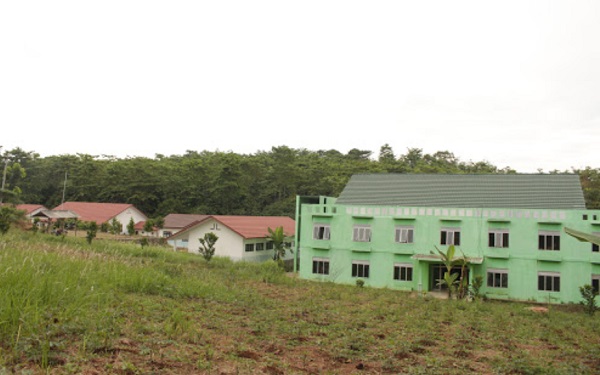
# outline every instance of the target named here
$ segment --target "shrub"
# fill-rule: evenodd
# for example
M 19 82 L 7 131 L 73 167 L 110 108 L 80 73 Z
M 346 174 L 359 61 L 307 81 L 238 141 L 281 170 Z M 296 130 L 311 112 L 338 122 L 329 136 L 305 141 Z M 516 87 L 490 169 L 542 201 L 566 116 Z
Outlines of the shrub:
M 476 276 L 475 276 L 470 286 L 469 291 L 469 297 L 473 300 L 481 298 L 480 291 L 481 286 L 482 288 L 483 282 L 483 277 L 480 275 Z
M 211 260 L 214 255 L 215 251 L 215 245 L 219 237 L 212 232 L 206 232 L 203 238 L 199 238 L 200 245 L 199 250 L 200 253 L 204 258 L 207 262 Z
M 584 311 L 590 315 L 594 315 L 595 311 L 598 310 L 595 299 L 598 293 L 591 285 L 587 284 L 579 287 L 581 295 L 584 301 L 580 302 L 584 305 Z

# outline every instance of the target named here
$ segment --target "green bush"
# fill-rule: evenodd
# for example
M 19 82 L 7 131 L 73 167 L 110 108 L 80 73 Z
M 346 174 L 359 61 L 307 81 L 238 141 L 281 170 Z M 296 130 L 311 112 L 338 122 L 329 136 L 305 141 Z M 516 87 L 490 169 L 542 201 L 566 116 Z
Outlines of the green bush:
M 594 289 L 591 285 L 587 284 L 579 287 L 581 295 L 584 301 L 580 302 L 584 305 L 584 310 L 588 315 L 593 315 L 598 308 L 596 305 L 596 296 L 598 295 L 598 291 Z

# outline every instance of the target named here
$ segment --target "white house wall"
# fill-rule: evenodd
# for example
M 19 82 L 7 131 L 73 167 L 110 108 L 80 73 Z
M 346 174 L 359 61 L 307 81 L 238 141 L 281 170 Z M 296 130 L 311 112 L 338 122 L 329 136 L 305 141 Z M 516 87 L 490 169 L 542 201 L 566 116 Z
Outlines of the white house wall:
M 272 259 L 274 250 L 266 250 L 266 244 L 267 240 L 263 238 L 244 239 L 241 235 L 218 222 L 214 220 L 210 220 L 206 221 L 187 231 L 187 244 L 188 252 L 198 254 L 200 245 L 199 238 L 203 238 L 206 233 L 211 232 L 215 233 L 218 237 L 215 247 L 215 256 L 228 257 L 235 261 L 242 260 L 260 262 Z M 263 243 L 265 250 L 246 252 L 245 245 L 250 244 Z M 184 237 L 169 241 L 172 246 L 181 247 L 182 241 L 186 237 Z M 289 260 L 293 259 L 293 255 L 290 251 L 286 251 L 286 255 L 283 260 Z M 286 241 L 292 242 L 294 237 L 289 237 Z
M 158 234 L 160 238 L 163 238 L 168 237 L 173 235 L 177 233 L 182 229 L 180 228 L 160 228 Z M 180 248 L 184 247 L 187 248 L 188 246 L 187 240 L 185 241 L 184 242 L 181 238 L 176 240 L 167 240 L 167 244 L 173 247 Z
M 188 251 L 192 253 L 199 253 L 200 242 L 198 238 L 203 238 L 206 233 L 211 232 L 215 233 L 217 235 L 218 239 L 215 245 L 215 256 L 229 257 L 233 260 L 239 260 L 243 259 L 243 238 L 237 233 L 214 220 L 209 220 L 200 224 L 188 231 Z
M 134 207 L 130 207 L 115 217 L 122 225 L 122 233 L 127 233 L 127 226 L 129 223 L 132 217 L 134 224 L 142 221 L 146 221 L 147 217 L 142 213 Z M 113 220 L 111 219 L 109 223 Z
M 243 258 L 244 260 L 261 262 L 272 259 L 274 254 L 274 249 L 266 250 L 266 244 L 268 240 L 264 238 L 251 238 L 253 239 L 248 239 L 244 242 L 243 253 L 244 251 Z M 255 250 L 251 252 L 245 252 L 245 244 L 254 244 L 254 248 L 256 249 L 256 244 L 262 243 L 265 250 Z M 286 249 L 286 253 L 282 260 L 293 260 L 293 253 L 288 249 Z M 292 243 L 294 239 L 293 237 L 287 237 L 286 242 Z
M 164 227 L 164 228 L 159 229 L 159 237 L 167 237 L 173 235 L 177 233 L 182 229 L 180 228 L 168 228 Z M 164 234 L 167 233 L 167 235 Z

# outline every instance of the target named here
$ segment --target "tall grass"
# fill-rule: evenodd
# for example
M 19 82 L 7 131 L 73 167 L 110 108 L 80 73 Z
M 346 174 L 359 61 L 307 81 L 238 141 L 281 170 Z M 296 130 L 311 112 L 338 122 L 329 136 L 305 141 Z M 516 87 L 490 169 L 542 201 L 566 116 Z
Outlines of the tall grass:
M 52 353 L 60 353 L 70 334 L 85 342 L 85 350 L 98 350 L 109 345 L 119 332 L 117 321 L 123 311 L 122 298 L 128 294 L 154 295 L 169 298 L 189 298 L 215 300 L 222 302 L 244 301 L 251 302 L 254 294 L 250 288 L 246 290 L 236 287 L 239 279 L 269 282 L 285 282 L 286 278 L 276 265 L 254 265 L 215 258 L 208 264 L 197 256 L 172 252 L 164 248 L 141 248 L 135 245 L 96 240 L 91 246 L 81 239 L 56 237 L 18 232 L 11 232 L 0 239 L 0 340 L 4 361 L 33 360 L 46 367 L 53 363 Z
M 471 303 L 423 298 L 403 292 L 306 281 L 289 277 L 273 262 L 254 264 L 214 257 L 209 263 L 197 255 L 176 253 L 167 248 L 151 247 L 96 240 L 91 245 L 79 238 L 65 238 L 14 231 L 0 238 L 0 373 L 34 369 L 47 369 L 57 373 L 80 373 L 86 370 L 76 367 L 91 357 L 124 358 L 128 352 L 110 356 L 122 347 L 121 341 L 136 341 L 137 346 L 126 363 L 95 370 L 112 373 L 161 372 L 152 367 L 138 368 L 159 359 L 184 372 L 217 372 L 218 363 L 223 363 L 223 372 L 232 372 L 231 365 L 242 373 L 253 373 L 257 366 L 271 369 L 273 373 L 298 373 L 297 368 L 308 368 L 311 373 L 346 373 L 358 370 L 359 362 L 376 373 L 590 373 L 600 371 L 600 319 L 587 316 L 574 306 L 552 306 L 546 315 L 527 310 L 525 304 L 492 301 Z

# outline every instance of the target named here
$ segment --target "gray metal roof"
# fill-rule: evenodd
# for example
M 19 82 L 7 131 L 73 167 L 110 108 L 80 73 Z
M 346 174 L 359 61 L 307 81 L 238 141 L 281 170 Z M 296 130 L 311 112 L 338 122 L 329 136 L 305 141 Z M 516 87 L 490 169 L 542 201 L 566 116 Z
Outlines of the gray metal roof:
M 579 176 L 572 174 L 484 174 L 472 175 L 450 174 L 362 174 L 352 176 L 337 200 L 337 204 L 352 205 L 387 205 L 411 207 L 463 207 L 561 209 L 585 209 L 585 202 Z
M 37 217 L 45 217 L 51 219 L 75 219 L 79 218 L 79 214 L 78 216 L 75 212 L 68 210 L 41 210 L 41 211 L 34 215 L 32 216 Z

